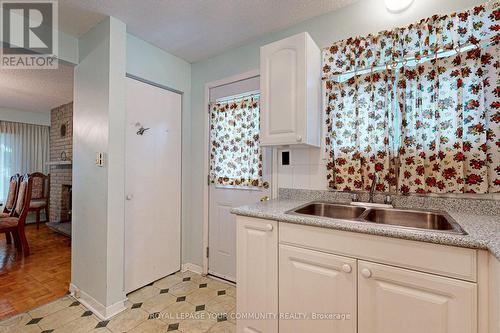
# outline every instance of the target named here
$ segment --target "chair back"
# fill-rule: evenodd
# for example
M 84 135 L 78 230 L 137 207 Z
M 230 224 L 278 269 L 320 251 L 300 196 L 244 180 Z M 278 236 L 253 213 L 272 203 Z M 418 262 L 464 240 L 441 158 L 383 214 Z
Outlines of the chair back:
M 14 211 L 12 215 L 19 218 L 18 226 L 23 227 L 28 213 L 30 204 L 32 189 L 32 179 L 30 175 L 26 173 L 20 180 L 19 188 L 16 205 Z
M 16 204 L 16 201 L 19 188 L 19 184 L 20 178 L 18 174 L 16 174 L 10 178 L 9 184 L 9 188 L 7 197 L 6 201 L 4 205 L 3 213 L 7 213 L 11 214 L 13 211 Z
M 39 172 L 37 172 L 30 174 L 30 175 L 32 179 L 32 195 L 31 199 L 33 200 L 42 199 L 47 199 L 48 195 L 49 181 L 49 176 Z

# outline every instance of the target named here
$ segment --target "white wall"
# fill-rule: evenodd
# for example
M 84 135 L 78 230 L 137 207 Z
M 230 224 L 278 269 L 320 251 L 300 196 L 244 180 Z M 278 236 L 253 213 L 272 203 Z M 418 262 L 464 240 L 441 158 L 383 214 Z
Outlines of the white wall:
M 42 113 L 43 112 L 34 112 L 0 107 L 0 120 L 13 122 L 26 123 L 30 124 L 50 126 L 50 111 Z
M 156 47 L 130 34 L 127 37 L 127 73 L 139 78 L 174 90 L 182 93 L 182 248 L 182 262 L 186 262 L 185 259 L 191 245 L 189 241 L 189 231 L 184 228 L 190 224 L 191 214 L 190 210 L 191 204 L 191 113 L 191 64 Z
M 89 303 L 97 313 L 103 317 L 109 316 L 109 311 L 122 309 L 125 296 L 123 284 L 124 193 L 125 95 L 126 28 L 123 23 L 113 18 L 107 18 L 79 39 L 79 64 L 75 67 L 74 90 L 73 159 L 73 202 L 74 200 L 72 231 L 72 286 L 82 292 L 83 301 Z M 95 163 L 96 152 L 105 152 L 105 167 L 98 167 Z
M 277 179 L 279 187 L 286 188 L 294 188 L 318 190 L 323 190 L 328 189 L 328 185 L 326 181 L 326 161 L 321 154 L 322 150 L 319 148 L 297 148 L 293 149 L 287 148 L 278 149 L 278 177 Z M 288 151 L 290 152 L 290 164 L 285 166 L 281 165 L 281 152 Z
M 349 7 L 308 20 L 287 29 L 272 33 L 240 47 L 230 50 L 210 59 L 194 63 L 192 67 L 192 161 L 191 166 L 192 184 L 191 217 L 189 226 L 185 227 L 189 235 L 190 248 L 186 260 L 193 263 L 201 265 L 203 252 L 201 246 L 202 242 L 203 192 L 203 185 L 206 177 L 203 173 L 203 152 L 205 148 L 203 144 L 203 122 L 205 109 L 204 102 L 204 85 L 209 82 L 259 68 L 259 50 L 262 45 L 305 31 L 309 32 L 313 38 L 320 47 L 325 47 L 338 40 L 353 36 L 364 35 L 408 24 L 437 13 L 448 13 L 481 4 L 484 0 L 418 0 L 405 12 L 398 14 L 389 13 L 385 8 L 382 0 L 361 0 Z M 297 187 L 321 188 L 322 181 L 326 183 L 319 154 L 299 152 L 298 154 L 292 153 L 292 166 L 285 169 L 281 168 L 279 178 L 282 183 L 278 186 L 291 185 Z

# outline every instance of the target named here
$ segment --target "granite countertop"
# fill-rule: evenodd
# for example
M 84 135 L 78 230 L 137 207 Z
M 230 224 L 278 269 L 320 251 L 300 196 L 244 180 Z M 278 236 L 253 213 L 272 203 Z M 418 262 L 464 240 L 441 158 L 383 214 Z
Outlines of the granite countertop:
M 238 215 L 274 220 L 282 222 L 328 228 L 345 231 L 356 232 L 412 240 L 468 248 L 489 250 L 500 261 L 500 217 L 448 211 L 448 214 L 469 234 L 463 235 L 429 231 L 424 231 L 394 227 L 372 223 L 355 222 L 344 220 L 320 217 L 284 214 L 289 210 L 312 201 L 303 199 L 277 199 L 235 208 L 232 208 L 231 213 Z

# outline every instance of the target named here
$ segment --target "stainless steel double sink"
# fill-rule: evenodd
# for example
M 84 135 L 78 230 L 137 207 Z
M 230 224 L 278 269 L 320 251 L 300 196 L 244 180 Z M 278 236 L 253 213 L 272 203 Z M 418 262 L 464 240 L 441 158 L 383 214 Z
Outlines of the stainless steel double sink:
M 447 213 L 437 211 L 410 209 L 388 208 L 380 208 L 357 206 L 346 204 L 338 204 L 315 201 L 293 209 L 286 212 L 287 214 L 309 216 L 314 216 L 346 220 L 356 222 L 381 224 L 396 227 L 447 233 L 461 234 L 465 236 L 466 232 Z

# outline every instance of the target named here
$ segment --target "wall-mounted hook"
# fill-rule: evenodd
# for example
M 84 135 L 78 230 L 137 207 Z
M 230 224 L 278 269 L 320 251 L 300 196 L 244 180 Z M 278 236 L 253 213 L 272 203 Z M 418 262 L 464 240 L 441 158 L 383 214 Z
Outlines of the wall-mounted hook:
M 151 128 L 144 128 L 142 125 L 136 133 L 137 135 L 141 135 L 142 136 L 146 131 L 150 129 Z

